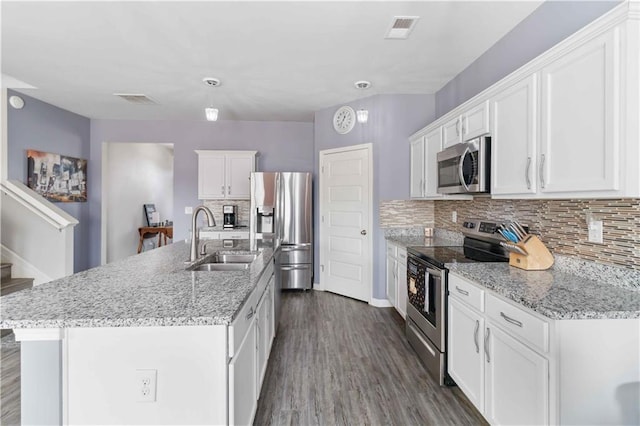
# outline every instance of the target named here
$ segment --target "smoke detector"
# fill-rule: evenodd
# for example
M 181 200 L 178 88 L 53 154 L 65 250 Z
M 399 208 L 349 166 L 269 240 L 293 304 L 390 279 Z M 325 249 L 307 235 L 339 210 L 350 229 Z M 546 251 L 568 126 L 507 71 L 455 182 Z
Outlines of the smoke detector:
M 419 18 L 418 16 L 395 16 L 385 36 L 386 39 L 407 39 L 410 33 L 413 29 Z
M 371 87 L 371 83 L 368 81 L 363 80 L 359 81 L 356 81 L 354 84 L 357 89 L 363 89 L 361 90 L 367 89 Z
M 221 81 L 217 78 L 207 77 L 205 78 L 203 78 L 203 82 L 207 85 L 211 87 L 217 87 L 221 85 Z

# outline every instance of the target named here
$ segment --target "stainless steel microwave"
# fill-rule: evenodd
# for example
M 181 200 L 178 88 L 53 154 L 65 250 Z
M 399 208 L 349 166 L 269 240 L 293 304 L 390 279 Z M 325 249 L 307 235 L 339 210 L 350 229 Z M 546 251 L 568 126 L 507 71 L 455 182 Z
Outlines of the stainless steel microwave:
M 483 136 L 478 138 L 454 145 L 442 151 L 437 154 L 438 193 L 447 194 L 488 193 L 490 189 L 490 147 L 491 137 Z

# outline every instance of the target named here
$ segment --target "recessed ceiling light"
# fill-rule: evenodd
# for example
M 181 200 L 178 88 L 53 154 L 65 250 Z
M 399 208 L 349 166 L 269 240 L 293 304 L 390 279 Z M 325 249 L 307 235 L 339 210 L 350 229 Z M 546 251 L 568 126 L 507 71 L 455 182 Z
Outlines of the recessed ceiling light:
M 386 39 L 404 39 L 408 38 L 409 34 L 413 29 L 416 23 L 420 16 L 395 16 L 385 36 Z
M 216 78 L 208 77 L 206 77 L 202 79 L 204 83 L 211 87 L 217 87 L 221 85 L 221 83 L 220 79 Z
M 367 89 L 371 87 L 371 83 L 368 81 L 362 80 L 360 81 L 356 81 L 354 84 L 356 88 L 361 89 Z

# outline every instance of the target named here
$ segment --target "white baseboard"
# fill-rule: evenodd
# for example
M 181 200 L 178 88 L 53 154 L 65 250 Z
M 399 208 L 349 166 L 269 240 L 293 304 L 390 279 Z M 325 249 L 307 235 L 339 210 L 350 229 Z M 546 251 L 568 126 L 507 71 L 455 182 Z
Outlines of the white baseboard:
M 325 291 L 324 285 L 323 287 L 320 283 L 317 282 L 314 282 L 313 285 L 313 290 L 320 291 Z
M 11 263 L 12 265 L 12 277 L 17 278 L 34 278 L 34 286 L 51 281 L 52 279 L 29 263 L 23 258 L 3 245 L 1 245 L 0 257 L 2 262 Z
M 372 297 L 369 303 L 371 306 L 378 307 L 393 307 L 393 306 L 389 301 L 388 299 L 377 299 Z

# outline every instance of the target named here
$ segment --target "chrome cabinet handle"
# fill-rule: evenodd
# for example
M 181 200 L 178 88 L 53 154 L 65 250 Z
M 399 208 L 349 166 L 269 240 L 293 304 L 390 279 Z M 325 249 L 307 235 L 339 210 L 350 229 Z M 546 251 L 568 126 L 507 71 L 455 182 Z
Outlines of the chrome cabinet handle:
M 230 186 L 226 187 L 228 188 L 228 195 L 231 195 L 231 187 Z
M 465 296 L 468 296 L 469 294 L 469 292 L 465 290 L 461 289 L 457 286 L 456 285 L 456 289 L 457 291 Z
M 422 194 L 424 198 L 427 194 L 426 189 L 427 182 L 428 181 L 424 180 L 422 186 Z
M 541 158 L 540 171 L 539 169 L 540 176 L 541 188 L 545 188 L 544 169 L 545 160 L 545 156 L 546 155 L 542 154 Z
M 456 135 L 459 136 L 460 134 L 459 126 L 460 124 L 460 119 L 457 119 L 456 124 Z
M 224 195 L 225 195 L 225 188 L 223 184 L 221 187 L 221 194 Z
M 361 230 L 360 234 L 361 232 L 361 235 L 365 236 L 363 235 L 367 235 L 367 231 L 365 230 Z
M 466 134 L 466 128 L 464 119 L 461 119 L 461 132 L 463 136 Z
M 527 164 L 525 174 L 525 176 L 527 184 L 527 189 L 531 189 L 530 169 L 531 165 L 532 159 L 533 158 L 529 157 L 527 159 Z
M 476 325 L 474 333 L 474 341 L 476 348 L 476 353 L 479 353 L 479 343 L 478 338 L 479 324 L 479 320 L 476 320 Z
M 484 347 L 485 354 L 487 363 L 490 363 L 490 359 L 489 348 L 488 342 L 490 334 L 490 330 L 488 327 L 485 332 Z
M 252 318 L 254 314 L 254 312 L 253 307 L 251 307 L 249 312 L 246 316 L 246 320 L 248 320 Z
M 506 321 L 517 326 L 522 328 L 523 327 L 523 323 L 519 321 L 509 317 L 502 312 L 500 312 L 500 316 Z

